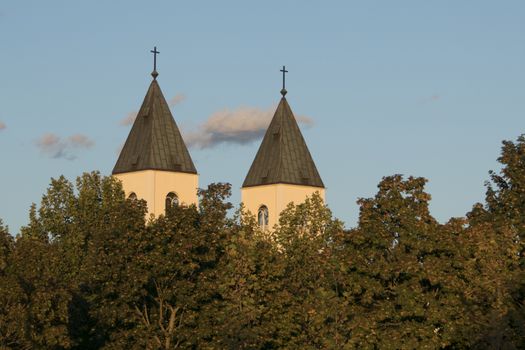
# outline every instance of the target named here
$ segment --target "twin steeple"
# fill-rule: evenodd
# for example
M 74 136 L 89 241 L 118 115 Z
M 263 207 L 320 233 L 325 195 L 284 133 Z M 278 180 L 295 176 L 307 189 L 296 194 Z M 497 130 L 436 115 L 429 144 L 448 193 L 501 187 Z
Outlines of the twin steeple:
M 163 214 L 172 206 L 182 204 L 197 204 L 198 174 L 184 141 L 157 81 L 156 59 L 159 52 L 156 47 L 152 51 L 154 58 L 153 77 L 148 90 L 112 173 L 121 181 L 127 197 L 144 199 L 148 206 L 148 212 L 156 216 Z M 246 177 L 241 190 L 242 200 L 247 210 L 257 214 L 259 225 L 264 229 L 271 228 L 278 221 L 280 213 L 291 202 L 300 203 L 317 191 L 324 200 L 324 186 L 293 113 L 286 99 L 285 75 L 288 71 L 283 65 L 283 86 L 281 92 L 282 97 Z
M 283 65 L 283 86 L 281 92 L 282 97 L 263 139 L 258 151 L 241 188 L 241 198 L 247 212 L 255 215 L 259 227 L 263 230 L 270 230 L 279 222 L 280 214 L 291 203 L 299 204 L 317 193 L 324 201 L 325 188 L 293 113 L 285 97 L 287 93 L 285 86 L 285 75 L 287 71 Z
M 256 186 L 282 183 L 325 188 L 293 113 L 285 97 L 287 91 L 285 87 L 285 75 L 288 71 L 283 67 L 281 71 L 283 75 L 283 86 L 281 91 L 282 97 L 253 162 L 245 179 L 242 187 Z
M 158 75 L 156 68 L 156 56 L 159 52 L 155 49 L 151 51 L 154 55 L 154 69 L 152 73 L 153 79 L 115 166 L 113 170 L 113 174 L 123 173 L 142 170 L 159 170 L 172 171 L 196 174 L 196 169 L 167 103 L 156 79 Z
M 154 65 L 152 75 L 153 79 L 151 83 L 112 173 L 121 182 L 127 198 L 134 200 L 141 199 L 147 203 L 148 214 L 157 217 L 168 212 L 172 207 L 180 204 L 187 205 L 198 205 L 197 191 L 198 187 L 198 175 L 194 164 L 157 81 L 158 73 L 156 69 L 156 56 L 159 52 L 155 48 L 151 51 L 154 55 Z
M 284 95 L 281 99 L 253 162 L 245 179 L 242 187 L 246 187 L 280 183 L 319 187 L 323 188 L 324 186 L 292 111 Z

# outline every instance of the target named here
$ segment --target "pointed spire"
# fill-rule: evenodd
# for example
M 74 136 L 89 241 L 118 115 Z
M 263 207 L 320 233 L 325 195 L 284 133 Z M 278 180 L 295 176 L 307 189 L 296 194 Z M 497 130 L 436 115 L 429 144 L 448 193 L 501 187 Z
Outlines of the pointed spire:
M 244 182 L 242 187 L 246 187 L 270 184 L 282 183 L 325 188 L 323 183 L 292 111 L 285 97 L 287 91 L 285 87 L 285 75 L 288 71 L 284 67 L 279 71 L 283 73 L 283 86 L 281 91 L 282 97 Z
M 291 109 L 286 99 L 283 95 L 248 173 L 242 187 L 247 187 L 280 183 L 292 184 L 324 188 L 323 183 Z
M 153 79 L 151 83 L 138 114 L 113 170 L 113 174 L 130 172 L 142 170 L 162 170 L 197 174 L 196 169 L 186 146 L 156 79 Z M 155 68 L 152 74 L 156 72 Z

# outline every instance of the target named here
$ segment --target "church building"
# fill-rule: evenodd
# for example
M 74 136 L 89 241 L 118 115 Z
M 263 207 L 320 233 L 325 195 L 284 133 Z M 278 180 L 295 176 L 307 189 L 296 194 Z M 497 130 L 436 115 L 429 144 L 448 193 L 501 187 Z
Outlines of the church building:
M 147 203 L 149 213 L 157 217 L 173 206 L 197 204 L 198 174 L 187 148 L 157 81 L 156 56 L 159 52 L 154 48 L 154 59 L 153 79 L 114 168 L 112 174 L 121 181 L 127 197 L 134 199 L 144 199 Z M 242 200 L 246 209 L 257 217 L 257 221 L 262 230 L 270 229 L 278 222 L 280 214 L 290 202 L 300 204 L 308 197 L 317 192 L 324 201 L 325 188 L 291 109 L 286 99 L 285 78 L 286 69 L 283 65 L 283 87 L 281 91 L 282 97 L 242 186 L 241 192 Z

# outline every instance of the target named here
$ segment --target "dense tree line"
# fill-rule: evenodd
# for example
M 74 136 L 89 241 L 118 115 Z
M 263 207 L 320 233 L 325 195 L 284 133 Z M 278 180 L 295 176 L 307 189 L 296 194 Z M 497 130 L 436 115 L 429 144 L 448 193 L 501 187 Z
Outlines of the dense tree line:
M 259 231 L 253 219 L 238 210 L 234 216 L 228 216 L 230 188 L 228 184 L 214 184 L 199 192 L 200 207 L 177 207 L 158 219 L 145 220 L 146 202 L 126 199 L 118 181 L 95 172 L 80 176 L 74 185 L 63 177 L 53 179 L 39 207 L 32 205 L 28 223 L 14 239 L 0 220 L 0 349 L 417 349 L 525 349 L 525 214 L 525 137 L 504 143 L 500 160 L 502 171 L 490 173 L 485 204 L 476 204 L 465 218 L 454 218 L 441 225 L 429 213 L 430 195 L 424 191 L 426 179 L 396 175 L 383 178 L 374 197 L 359 200 L 359 226 L 347 231 L 317 196 L 286 210 L 272 235 Z

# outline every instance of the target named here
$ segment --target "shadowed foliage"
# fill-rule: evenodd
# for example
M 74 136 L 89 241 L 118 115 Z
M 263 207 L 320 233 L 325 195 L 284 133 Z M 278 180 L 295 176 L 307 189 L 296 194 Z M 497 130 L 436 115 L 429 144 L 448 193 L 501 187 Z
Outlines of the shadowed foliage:
M 172 207 L 164 216 L 145 222 L 146 202 L 126 199 L 120 183 L 112 177 L 103 177 L 97 172 L 85 173 L 72 183 L 63 177 L 52 180 L 39 205 L 31 205 L 28 223 L 14 239 L 0 220 L 0 349 L 407 349 L 525 349 L 525 275 L 523 262 L 525 222 L 525 137 L 514 142 L 504 141 L 501 157 L 502 171 L 490 173 L 485 204 L 475 204 L 465 218 L 453 218 L 441 225 L 429 212 L 430 195 L 425 192 L 426 179 L 399 175 L 383 177 L 374 196 L 357 200 L 360 208 L 358 226 L 347 231 L 316 194 L 303 203 L 286 207 L 274 232 L 261 231 L 242 207 L 230 215 L 230 184 L 213 184 L 199 191 L 200 205 Z

